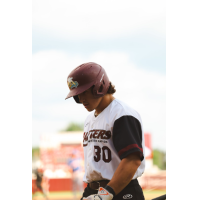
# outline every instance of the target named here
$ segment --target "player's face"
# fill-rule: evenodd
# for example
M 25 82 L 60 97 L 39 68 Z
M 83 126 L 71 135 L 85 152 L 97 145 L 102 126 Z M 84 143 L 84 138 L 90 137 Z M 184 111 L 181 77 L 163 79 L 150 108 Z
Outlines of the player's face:
M 98 98 L 93 96 L 95 95 L 92 94 L 92 92 L 91 88 L 82 93 L 78 95 L 79 100 L 89 112 L 92 111 L 97 108 L 101 101 L 102 97 Z

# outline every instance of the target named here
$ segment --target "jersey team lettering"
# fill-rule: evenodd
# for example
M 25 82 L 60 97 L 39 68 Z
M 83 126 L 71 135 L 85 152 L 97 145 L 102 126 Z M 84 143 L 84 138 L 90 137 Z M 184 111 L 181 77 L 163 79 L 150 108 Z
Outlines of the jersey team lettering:
M 83 137 L 83 145 L 84 147 L 88 145 L 88 142 L 100 142 L 107 143 L 106 139 L 107 140 L 111 138 L 111 133 L 110 131 L 102 130 L 91 130 L 88 132 L 84 132 Z M 100 139 L 101 140 L 96 140 L 96 139 Z

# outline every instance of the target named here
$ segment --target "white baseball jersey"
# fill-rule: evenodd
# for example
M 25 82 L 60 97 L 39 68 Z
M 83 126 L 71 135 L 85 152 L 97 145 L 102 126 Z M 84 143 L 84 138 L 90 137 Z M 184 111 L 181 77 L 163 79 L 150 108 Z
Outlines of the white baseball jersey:
M 93 111 L 88 117 L 85 122 L 84 128 L 83 141 L 84 152 L 85 166 L 85 173 L 83 181 L 87 183 L 106 179 L 107 180 L 111 180 L 118 166 L 123 158 L 134 152 L 140 152 L 141 161 L 141 165 L 140 165 L 132 179 L 136 179 L 137 177 L 141 176 L 144 171 L 145 167 L 145 157 L 144 152 L 145 148 L 144 143 L 144 135 L 142 126 L 142 122 L 140 116 L 136 111 L 117 99 L 114 99 L 96 118 Z

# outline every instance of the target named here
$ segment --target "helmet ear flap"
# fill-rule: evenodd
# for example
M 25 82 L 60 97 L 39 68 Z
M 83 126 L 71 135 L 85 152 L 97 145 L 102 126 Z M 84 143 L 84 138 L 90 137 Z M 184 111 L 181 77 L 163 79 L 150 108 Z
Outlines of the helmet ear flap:
M 97 84 L 93 86 L 92 91 L 93 95 L 97 97 L 101 97 L 105 95 L 107 91 L 108 87 L 106 90 L 106 86 L 104 80 L 99 84 Z

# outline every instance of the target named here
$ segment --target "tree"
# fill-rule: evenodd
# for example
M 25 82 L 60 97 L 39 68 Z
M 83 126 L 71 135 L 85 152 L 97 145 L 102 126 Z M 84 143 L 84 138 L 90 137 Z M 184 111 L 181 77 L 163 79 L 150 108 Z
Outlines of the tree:
M 157 149 L 154 149 L 153 152 L 153 164 L 158 166 L 160 169 L 165 170 L 166 170 L 166 153 Z
M 63 130 L 60 132 L 73 131 L 83 131 L 84 129 L 84 125 L 80 123 L 70 122 L 72 123 L 68 123 L 70 124 Z
M 38 147 L 32 147 L 32 159 L 39 158 L 40 152 L 40 148 Z

